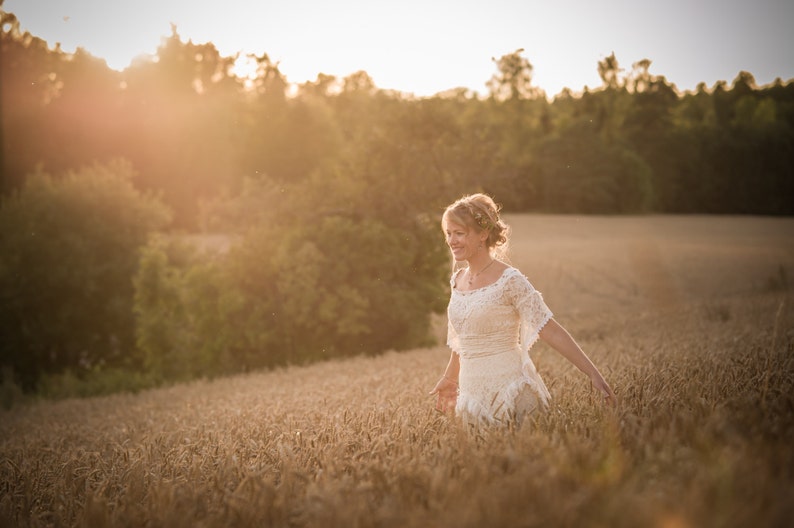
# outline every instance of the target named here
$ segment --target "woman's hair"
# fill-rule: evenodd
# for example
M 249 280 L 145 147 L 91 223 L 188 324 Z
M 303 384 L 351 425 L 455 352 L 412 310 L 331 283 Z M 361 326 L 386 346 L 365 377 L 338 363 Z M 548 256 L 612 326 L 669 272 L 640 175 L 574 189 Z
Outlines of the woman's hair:
M 509 231 L 509 226 L 501 220 L 499 213 L 501 209 L 490 196 L 480 193 L 462 197 L 447 207 L 442 217 L 442 223 L 449 221 L 465 226 L 478 232 L 488 231 L 488 237 L 485 244 L 490 249 L 499 247 L 499 253 L 506 254 Z

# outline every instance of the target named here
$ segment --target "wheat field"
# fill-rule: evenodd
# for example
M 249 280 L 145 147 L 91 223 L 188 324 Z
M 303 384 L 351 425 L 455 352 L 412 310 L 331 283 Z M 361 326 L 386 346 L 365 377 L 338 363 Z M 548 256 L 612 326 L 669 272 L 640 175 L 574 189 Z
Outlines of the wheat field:
M 542 292 L 557 319 L 571 332 L 614 387 L 621 401 L 616 409 L 604 409 L 582 375 L 541 342 L 532 355 L 554 398 L 551 409 L 518 430 L 465 431 L 450 417 L 437 413 L 427 393 L 442 372 L 449 354 L 444 346 L 288 368 L 108 397 L 29 404 L 0 412 L 0 526 L 83 526 L 212 527 L 216 526 L 639 527 L 681 528 L 694 527 L 790 526 L 794 510 L 794 316 L 790 305 L 794 267 L 794 218 L 675 216 L 611 217 L 523 215 L 506 217 L 514 230 L 510 258 Z M 435 320 L 439 339 L 446 320 Z

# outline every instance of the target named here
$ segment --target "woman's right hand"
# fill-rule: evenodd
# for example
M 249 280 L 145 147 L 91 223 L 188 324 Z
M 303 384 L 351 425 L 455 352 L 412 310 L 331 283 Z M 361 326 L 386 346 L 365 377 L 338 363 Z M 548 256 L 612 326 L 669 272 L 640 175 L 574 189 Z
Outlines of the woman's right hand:
M 437 383 L 429 395 L 437 395 L 436 410 L 443 412 L 451 411 L 455 409 L 458 391 L 458 383 L 445 376 L 443 376 Z

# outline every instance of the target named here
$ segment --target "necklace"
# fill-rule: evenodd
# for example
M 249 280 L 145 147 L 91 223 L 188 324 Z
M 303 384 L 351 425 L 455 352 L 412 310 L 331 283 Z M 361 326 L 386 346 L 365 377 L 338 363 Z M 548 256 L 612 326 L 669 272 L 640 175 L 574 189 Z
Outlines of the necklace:
M 488 264 L 483 268 L 479 271 L 473 274 L 472 275 L 471 271 L 469 267 L 469 277 L 467 281 L 469 286 L 470 285 L 471 285 L 475 279 L 492 265 L 495 261 L 495 259 L 492 259 L 489 264 Z

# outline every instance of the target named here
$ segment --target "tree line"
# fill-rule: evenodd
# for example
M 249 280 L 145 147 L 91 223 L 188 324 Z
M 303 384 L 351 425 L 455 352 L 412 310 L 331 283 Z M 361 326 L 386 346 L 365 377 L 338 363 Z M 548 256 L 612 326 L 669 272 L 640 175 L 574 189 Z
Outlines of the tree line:
M 794 85 L 780 80 L 759 88 L 749 72 L 739 72 L 731 84 L 723 81 L 682 94 L 661 75 L 650 73 L 651 60 L 640 61 L 625 72 L 613 54 L 596 65 L 603 85 L 576 95 L 568 88 L 550 99 L 532 83 L 532 65 L 518 50 L 498 59 L 485 97 L 461 87 L 424 99 L 377 88 L 365 71 L 342 78 L 320 74 L 315 81 L 292 86 L 267 54 L 248 57 L 257 66 L 255 76 L 243 79 L 234 73 L 235 57 L 223 57 L 212 44 L 184 42 L 175 29 L 163 40 L 154 58 L 141 58 L 119 73 L 81 49 L 70 55 L 27 33 L 22 34 L 12 14 L 3 13 L 1 69 L 4 131 L 3 193 L 18 187 L 38 165 L 56 175 L 95 161 L 124 158 L 137 169 L 136 188 L 160 190 L 180 226 L 198 228 L 202 205 L 220 196 L 239 193 L 246 178 L 270 179 L 275 184 L 295 184 L 315 177 L 324 178 L 349 157 L 378 158 L 381 185 L 396 173 L 405 188 L 435 186 L 437 195 L 454 194 L 461 189 L 482 189 L 492 193 L 512 211 L 789 214 L 794 210 L 792 167 Z
M 511 212 L 791 214 L 794 209 L 794 83 L 780 81 L 759 88 L 750 73 L 683 95 L 661 75 L 651 74 L 649 59 L 622 70 L 614 54 L 596 64 L 603 85 L 577 93 L 567 89 L 551 98 L 532 84 L 532 65 L 520 49 L 498 59 L 485 97 L 461 87 L 425 99 L 378 88 L 364 71 L 342 78 L 321 74 L 314 81 L 292 86 L 267 54 L 249 56 L 256 73 L 246 78 L 234 73 L 235 57 L 222 56 L 211 43 L 185 42 L 174 28 L 153 57 L 138 59 L 121 73 L 81 49 L 69 54 L 20 29 L 14 15 L 0 11 L 0 97 L 2 101 L 2 205 L 0 209 L 0 286 L 2 293 L 2 363 L 21 386 L 33 391 L 51 376 L 107 372 L 146 374 L 153 382 L 211 375 L 348 354 L 371 353 L 428 343 L 429 315 L 444 308 L 448 262 L 437 223 L 441 208 L 464 192 L 486 191 Z M 221 232 L 236 242 L 225 252 L 203 252 L 173 236 L 175 232 Z

